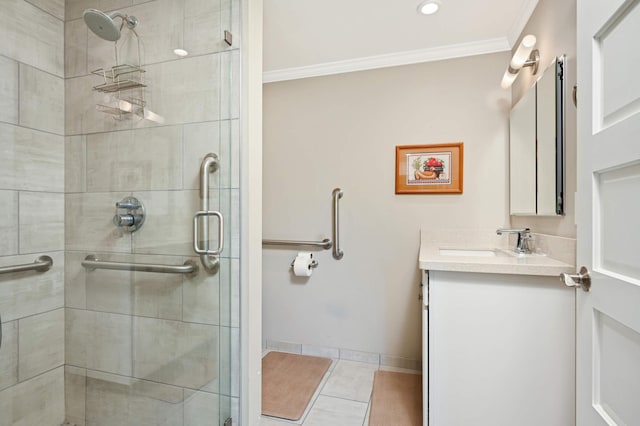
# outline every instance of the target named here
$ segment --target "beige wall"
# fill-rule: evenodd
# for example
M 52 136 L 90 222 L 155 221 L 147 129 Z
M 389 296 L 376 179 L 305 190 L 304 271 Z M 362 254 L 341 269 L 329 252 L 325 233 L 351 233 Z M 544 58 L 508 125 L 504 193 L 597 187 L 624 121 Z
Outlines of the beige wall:
M 31 263 L 39 255 L 50 255 L 55 263 L 48 272 L 26 272 L 0 275 L 0 315 L 2 319 L 2 344 L 0 348 L 0 425 L 26 424 L 31 425 L 60 425 L 64 420 L 64 217 L 64 6 L 58 2 L 46 1 L 7 0 L 2 2 L 0 17 L 0 167 L 0 266 Z
M 564 217 L 512 217 L 512 225 L 517 227 L 524 226 L 529 226 L 536 232 L 569 237 L 576 237 L 575 214 L 576 168 L 576 109 L 571 99 L 572 89 L 576 82 L 576 0 L 563 1 L 540 0 L 537 6 L 518 40 L 528 34 L 534 34 L 537 38 L 537 47 L 540 52 L 540 70 L 536 75 L 532 75 L 529 69 L 523 69 L 511 88 L 514 105 L 520 99 L 526 90 L 532 86 L 545 68 L 549 66 L 556 56 L 567 54 L 566 93 L 567 97 L 566 110 L 566 195 L 565 199 L 566 213 Z
M 421 312 L 418 298 L 420 278 L 417 262 L 420 228 L 494 228 L 507 224 L 508 111 L 511 104 L 510 93 L 500 88 L 499 82 L 509 58 L 509 52 L 264 85 L 264 162 L 263 199 L 264 237 L 280 239 L 317 239 L 331 236 L 331 190 L 340 186 L 344 191 L 341 207 L 341 244 L 345 254 L 341 261 L 334 260 L 329 251 L 316 252 L 320 264 L 310 279 L 293 278 L 287 269 L 296 252 L 290 249 L 264 248 L 263 253 L 263 334 L 266 340 L 292 342 L 306 345 L 353 350 L 419 359 L 421 351 Z M 395 145 L 464 141 L 464 193 L 460 195 L 398 195 L 394 193 Z

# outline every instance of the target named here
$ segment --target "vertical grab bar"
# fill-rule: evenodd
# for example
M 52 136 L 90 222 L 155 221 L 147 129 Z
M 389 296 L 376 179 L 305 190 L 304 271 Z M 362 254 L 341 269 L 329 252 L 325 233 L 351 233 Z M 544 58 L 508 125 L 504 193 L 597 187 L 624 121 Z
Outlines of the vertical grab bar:
M 332 193 L 333 198 L 332 219 L 332 228 L 333 250 L 333 257 L 338 260 L 342 258 L 344 254 L 342 250 L 340 250 L 339 245 L 339 199 L 342 198 L 343 194 L 342 190 L 339 188 L 335 188 Z
M 224 229 L 223 216 L 219 211 L 209 211 L 209 178 L 210 174 L 218 170 L 218 157 L 215 153 L 210 153 L 205 156 L 201 165 L 200 174 L 200 187 L 201 211 L 196 212 L 193 225 L 194 231 L 194 251 L 199 254 L 203 266 L 206 271 L 213 274 L 219 270 L 219 260 L 217 256 L 222 252 L 224 243 Z M 218 228 L 219 233 L 218 246 L 216 250 L 209 250 L 208 221 L 208 216 L 217 216 L 219 225 Z M 199 221 L 203 222 L 199 227 Z

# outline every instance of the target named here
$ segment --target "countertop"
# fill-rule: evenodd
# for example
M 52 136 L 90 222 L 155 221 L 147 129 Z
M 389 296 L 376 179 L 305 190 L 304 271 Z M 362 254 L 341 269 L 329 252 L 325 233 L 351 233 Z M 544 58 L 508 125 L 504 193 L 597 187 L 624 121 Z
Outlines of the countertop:
M 575 265 L 571 263 L 571 255 L 554 256 L 553 252 L 542 254 L 537 253 L 532 255 L 519 256 L 509 251 L 507 238 L 498 238 L 483 231 L 473 232 L 459 230 L 446 232 L 438 231 L 422 230 L 419 257 L 419 269 L 426 270 L 506 274 L 547 276 L 557 276 L 561 273 L 575 273 Z M 486 257 L 453 255 L 444 255 L 440 253 L 440 249 L 460 249 L 495 250 L 497 255 L 493 257 Z M 571 242 L 561 241 L 561 250 L 571 250 Z M 548 247 L 548 241 L 545 241 L 545 247 Z M 576 241 L 571 239 L 561 239 L 567 240 Z M 558 257 L 564 258 L 560 261 Z

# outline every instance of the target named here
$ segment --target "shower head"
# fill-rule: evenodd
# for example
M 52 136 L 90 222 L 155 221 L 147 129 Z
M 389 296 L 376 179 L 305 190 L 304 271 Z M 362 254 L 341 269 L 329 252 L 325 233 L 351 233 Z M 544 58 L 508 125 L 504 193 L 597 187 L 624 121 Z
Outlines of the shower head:
M 126 23 L 129 29 L 133 29 L 137 24 L 137 19 L 133 16 L 129 16 L 118 11 L 108 14 L 96 9 L 88 9 L 84 11 L 83 16 L 84 21 L 91 31 L 101 38 L 108 41 L 117 41 L 121 36 L 121 29 L 124 23 Z M 122 23 L 118 26 L 114 20 L 116 18 L 122 18 Z

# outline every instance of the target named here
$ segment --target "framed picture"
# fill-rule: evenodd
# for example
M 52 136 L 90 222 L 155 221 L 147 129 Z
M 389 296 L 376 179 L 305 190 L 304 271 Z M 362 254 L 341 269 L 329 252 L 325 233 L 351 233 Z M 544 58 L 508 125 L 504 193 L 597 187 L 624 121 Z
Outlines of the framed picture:
M 404 194 L 463 193 L 463 142 L 449 143 L 422 145 L 396 146 L 396 173 L 395 194 Z

